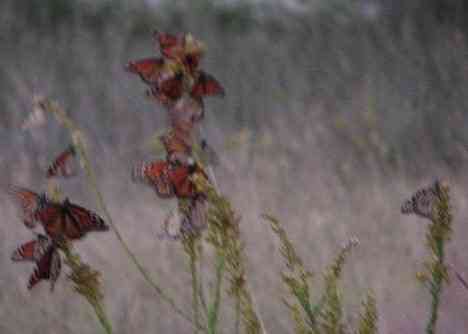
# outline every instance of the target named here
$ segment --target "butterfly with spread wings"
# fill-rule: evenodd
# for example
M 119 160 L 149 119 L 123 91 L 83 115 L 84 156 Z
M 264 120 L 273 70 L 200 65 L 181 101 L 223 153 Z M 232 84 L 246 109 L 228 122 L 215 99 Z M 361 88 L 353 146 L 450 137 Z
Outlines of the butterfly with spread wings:
M 50 239 L 44 235 L 38 234 L 36 239 L 25 243 L 19 246 L 13 253 L 11 257 L 11 260 L 16 262 L 25 261 L 35 262 L 36 266 L 28 281 L 28 289 L 32 289 L 40 280 L 50 280 L 51 284 L 51 290 L 53 290 L 55 283 L 60 275 L 61 269 L 61 260 L 57 245 Z
M 153 187 L 159 197 L 164 198 L 169 198 L 173 197 L 182 198 L 193 198 L 200 195 L 196 188 L 196 187 L 191 178 L 194 173 L 199 173 L 208 179 L 207 175 L 201 167 L 192 161 L 187 164 L 174 164 L 167 161 L 159 160 L 152 162 L 140 162 L 136 164 L 133 169 L 132 177 L 135 182 L 143 182 Z
M 73 145 L 70 145 L 66 150 L 59 154 L 50 166 L 48 167 L 46 176 L 47 178 L 58 177 L 62 177 L 67 178 L 77 175 L 76 171 L 72 165 L 72 158 L 76 156 L 76 151 Z
M 37 194 L 25 188 L 17 187 L 12 187 L 12 193 L 14 198 L 21 203 L 22 213 L 24 220 L 26 226 L 33 228 L 38 221 L 41 224 L 48 236 L 55 240 L 60 240 L 64 238 L 70 240 L 82 239 L 88 232 L 97 231 L 108 231 L 109 227 L 102 218 L 95 213 L 78 205 L 72 203 L 67 199 L 60 203 L 51 201 L 44 195 Z

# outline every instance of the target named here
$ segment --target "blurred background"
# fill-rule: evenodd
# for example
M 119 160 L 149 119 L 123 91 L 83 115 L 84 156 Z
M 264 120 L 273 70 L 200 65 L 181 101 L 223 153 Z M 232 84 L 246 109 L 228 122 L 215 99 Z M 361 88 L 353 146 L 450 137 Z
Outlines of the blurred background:
M 321 273 L 348 237 L 357 236 L 362 243 L 346 263 L 343 280 L 346 324 L 354 324 L 361 299 L 369 287 L 377 293 L 380 333 L 421 333 L 427 320 L 430 295 L 415 278 L 427 253 L 425 246 L 425 222 L 417 217 L 400 215 L 400 204 L 416 190 L 431 183 L 435 177 L 444 177 L 451 183 L 454 212 L 454 234 L 446 259 L 468 276 L 467 206 L 468 105 L 468 4 L 462 0 L 269 0 L 126 1 L 4 0 L 0 1 L 0 184 L 15 183 L 38 191 L 45 189 L 44 173 L 49 162 L 70 143 L 68 134 L 51 118 L 44 127 L 21 129 L 32 108 L 33 95 L 41 94 L 56 99 L 85 131 L 100 185 L 113 218 L 130 246 L 158 282 L 190 313 L 191 289 L 188 262 L 179 243 L 158 239 L 163 218 L 177 203 L 157 199 L 149 188 L 130 182 L 130 167 L 137 158 L 155 159 L 150 137 L 167 126 L 165 111 L 144 97 L 144 84 L 135 76 L 123 71 L 128 60 L 153 56 L 156 51 L 151 39 L 151 31 L 189 32 L 206 43 L 207 51 L 202 66 L 226 87 L 226 98 L 207 100 L 203 134 L 220 155 L 220 164 L 214 170 L 219 185 L 242 217 L 241 228 L 244 237 L 251 285 L 268 333 L 293 333 L 288 310 L 280 300 L 285 294 L 279 274 L 282 264 L 277 241 L 259 215 L 266 211 L 279 217 L 309 269 L 316 273 L 313 295 L 321 293 Z M 7 194 L 0 193 L 1 207 L 0 333 L 98 333 L 100 327 L 89 305 L 73 292 L 63 274 L 52 295 L 46 282 L 29 292 L 25 287 L 33 265 L 11 263 L 10 256 L 18 244 L 31 239 L 32 234 L 23 227 Z M 155 295 L 128 260 L 113 233 L 91 235 L 75 245 L 85 261 L 102 272 L 107 311 L 117 333 L 188 333 L 191 327 Z M 440 333 L 465 333 L 468 326 L 468 293 L 454 279 L 443 295 L 439 324 Z M 96 210 L 96 203 L 83 177 L 62 182 L 63 189 L 72 201 Z M 231 303 L 226 303 L 221 316 L 225 333 L 232 332 Z M 207 260 L 206 271 L 214 269 Z

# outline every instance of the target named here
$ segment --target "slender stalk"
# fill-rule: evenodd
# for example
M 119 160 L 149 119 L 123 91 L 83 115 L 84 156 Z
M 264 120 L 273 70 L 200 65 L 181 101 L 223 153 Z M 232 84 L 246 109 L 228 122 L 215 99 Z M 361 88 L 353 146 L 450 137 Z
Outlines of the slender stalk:
M 199 285 L 198 290 L 200 302 L 203 311 L 205 316 L 207 317 L 208 313 L 208 309 L 205 296 L 203 284 L 204 280 L 203 272 L 204 254 L 203 243 L 203 239 L 200 239 L 199 244 L 198 242 L 199 269 Z
M 430 316 L 426 329 L 427 334 L 434 334 L 436 330 L 436 324 L 438 317 L 438 311 L 440 303 L 440 299 L 444 277 L 437 269 L 432 272 L 432 280 L 430 284 L 430 290 L 432 298 Z M 444 255 L 443 240 L 438 238 L 436 241 L 437 245 L 437 261 L 435 265 L 438 269 L 444 267 Z
M 235 309 L 235 334 L 239 334 L 240 332 L 240 317 L 241 307 L 240 298 L 238 297 L 236 298 Z
M 198 289 L 199 287 L 199 283 L 197 269 L 197 249 L 196 245 L 198 240 L 192 236 L 184 237 L 183 242 L 185 250 L 189 257 L 191 277 L 192 279 L 192 303 L 193 321 L 196 323 L 200 323 L 199 300 L 199 293 Z M 198 328 L 194 327 L 194 333 L 197 334 L 198 332 Z
M 71 274 L 67 276 L 74 286 L 74 291 L 84 297 L 93 308 L 96 315 L 106 334 L 112 334 L 113 330 L 110 322 L 107 317 L 102 303 L 103 299 L 103 295 L 101 291 L 100 273 L 94 270 L 88 265 L 82 262 L 79 255 L 72 252 L 71 245 L 66 242 L 60 245 L 60 248 L 65 257 L 65 262 L 71 270 Z
M 112 327 L 106 316 L 104 311 L 102 307 L 102 305 L 98 304 L 94 305 L 93 306 L 94 310 L 98 318 L 106 333 L 107 334 L 112 334 Z
M 221 296 L 221 290 L 223 277 L 225 266 L 225 255 L 221 252 L 217 252 L 216 275 L 216 279 L 215 283 L 214 300 L 212 305 L 210 305 L 208 312 L 208 334 L 214 334 L 218 331 L 216 329 L 217 325 Z
M 450 240 L 452 229 L 451 230 L 452 218 L 449 194 L 449 185 L 445 182 L 436 181 L 434 188 L 437 198 L 433 207 L 431 217 L 432 222 L 428 227 L 427 238 L 427 242 L 432 254 L 431 258 L 426 265 L 429 270 L 431 278 L 429 284 L 432 299 L 429 320 L 426 327 L 426 333 L 431 334 L 435 334 L 441 295 L 444 281 L 448 280 L 447 266 L 445 263 L 445 243 Z

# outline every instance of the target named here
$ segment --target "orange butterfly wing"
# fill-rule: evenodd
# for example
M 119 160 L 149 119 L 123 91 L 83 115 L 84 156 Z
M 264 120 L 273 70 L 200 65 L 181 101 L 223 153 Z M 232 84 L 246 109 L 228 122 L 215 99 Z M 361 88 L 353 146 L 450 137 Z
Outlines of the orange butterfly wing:
M 194 185 L 190 179 L 190 167 L 186 165 L 176 166 L 170 170 L 169 175 L 170 180 L 174 187 L 175 194 L 178 198 L 182 198 L 193 197 L 195 193 Z
M 143 81 L 148 84 L 152 84 L 156 83 L 160 80 L 163 75 L 164 66 L 165 64 L 164 59 L 160 58 L 147 58 L 143 59 L 134 61 L 130 61 L 126 66 L 126 70 L 134 74 L 138 74 Z
M 70 239 L 77 239 L 82 237 L 89 232 L 94 231 L 108 231 L 109 227 L 101 217 L 95 213 L 87 209 L 72 203 L 65 201 L 64 205 L 65 209 L 64 234 Z
M 196 82 L 193 86 L 191 91 L 191 95 L 196 98 L 201 98 L 205 96 L 225 96 L 225 91 L 221 84 L 211 75 L 205 72 L 200 71 L 198 78 Z
M 51 240 L 44 236 L 39 234 L 37 240 L 32 240 L 21 245 L 12 253 L 11 260 L 16 262 L 21 261 L 38 261 L 40 257 L 44 254 L 47 248 L 51 244 Z
M 8 191 L 8 192 L 12 197 L 15 201 L 19 209 L 21 216 L 26 227 L 31 229 L 35 227 L 36 223 L 36 220 L 34 216 L 36 211 L 40 208 L 43 196 L 42 197 L 38 194 L 28 189 L 21 187 L 10 185 Z
M 156 161 L 151 163 L 143 162 L 139 162 L 135 164 L 133 168 L 132 177 L 135 182 L 142 182 L 147 184 L 151 186 L 155 191 L 159 197 L 164 198 L 170 198 L 174 196 L 172 184 L 171 186 L 168 175 L 169 165 L 167 161 Z

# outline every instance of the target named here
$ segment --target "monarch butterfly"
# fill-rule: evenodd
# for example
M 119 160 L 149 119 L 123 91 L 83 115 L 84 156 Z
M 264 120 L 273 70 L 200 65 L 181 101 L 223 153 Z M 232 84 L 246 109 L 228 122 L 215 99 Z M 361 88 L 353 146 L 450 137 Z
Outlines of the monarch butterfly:
M 55 245 L 49 245 L 45 253 L 36 263 L 36 267 L 30 277 L 27 288 L 30 290 L 39 282 L 42 280 L 50 280 L 51 286 L 51 291 L 55 290 L 54 289 L 55 283 L 59 277 L 61 272 L 61 259 L 59 254 L 58 249 Z
M 191 96 L 195 98 L 201 98 L 205 96 L 219 96 L 223 97 L 225 95 L 225 91 L 221 84 L 211 75 L 203 71 L 199 71 L 198 76 L 191 90 Z
M 47 202 L 47 205 L 36 213 L 37 220 L 40 221 L 45 231 L 52 239 L 56 240 L 61 238 L 65 238 L 71 240 L 82 239 L 88 232 L 97 231 L 108 231 L 109 227 L 102 218 L 95 213 L 89 210 L 70 202 L 67 197 L 64 202 L 60 203 Z
M 153 187 L 157 195 L 162 198 L 170 198 L 174 196 L 174 190 L 170 182 L 169 177 L 169 173 L 168 162 L 164 161 L 157 161 L 151 163 L 143 162 L 139 162 L 134 165 L 132 172 L 132 178 L 134 182 L 143 182 Z
M 434 184 L 429 187 L 424 188 L 420 189 L 412 195 L 412 197 L 404 202 L 401 207 L 401 212 L 404 214 L 415 214 L 425 218 L 432 219 L 433 217 L 433 209 L 435 204 L 440 197 L 441 185 L 439 181 L 435 181 Z
M 135 165 L 133 171 L 133 180 L 146 183 L 154 188 L 158 196 L 165 198 L 169 198 L 175 196 L 178 198 L 192 198 L 199 195 L 190 177 L 194 173 L 200 173 L 208 179 L 204 171 L 197 164 L 192 162 L 187 164 L 173 164 L 167 161 L 160 161 L 150 162 L 152 163 L 140 162 Z
M 43 235 L 39 234 L 38 235 L 36 240 L 32 240 L 18 247 L 13 253 L 11 257 L 12 261 L 31 261 L 36 263 L 36 267 L 30 277 L 28 283 L 28 289 L 32 289 L 40 280 L 51 280 L 51 290 L 53 290 L 55 282 L 59 277 L 61 269 L 61 260 L 56 246 L 52 240 Z
M 19 208 L 21 219 L 22 217 L 23 222 L 26 227 L 31 229 L 35 227 L 37 222 L 36 215 L 37 212 L 45 207 L 47 203 L 47 198 L 45 194 L 38 194 L 28 189 L 21 187 L 10 185 L 8 191 L 15 201 L 15 202 Z
M 107 231 L 109 228 L 102 218 L 93 212 L 70 202 L 67 197 L 64 202 L 60 203 L 53 202 L 48 200 L 45 194 L 39 195 L 29 189 L 11 186 L 12 192 L 15 197 L 21 204 L 24 217 L 24 222 L 27 227 L 31 228 L 35 227 L 36 222 L 40 222 L 44 229 L 47 235 L 53 239 L 64 238 L 72 240 L 81 238 L 91 231 Z
M 70 145 L 66 150 L 59 154 L 52 164 L 48 167 L 47 174 L 47 178 L 57 177 L 59 176 L 67 178 L 76 175 L 76 173 L 72 167 L 70 161 L 76 154 L 74 146 Z

